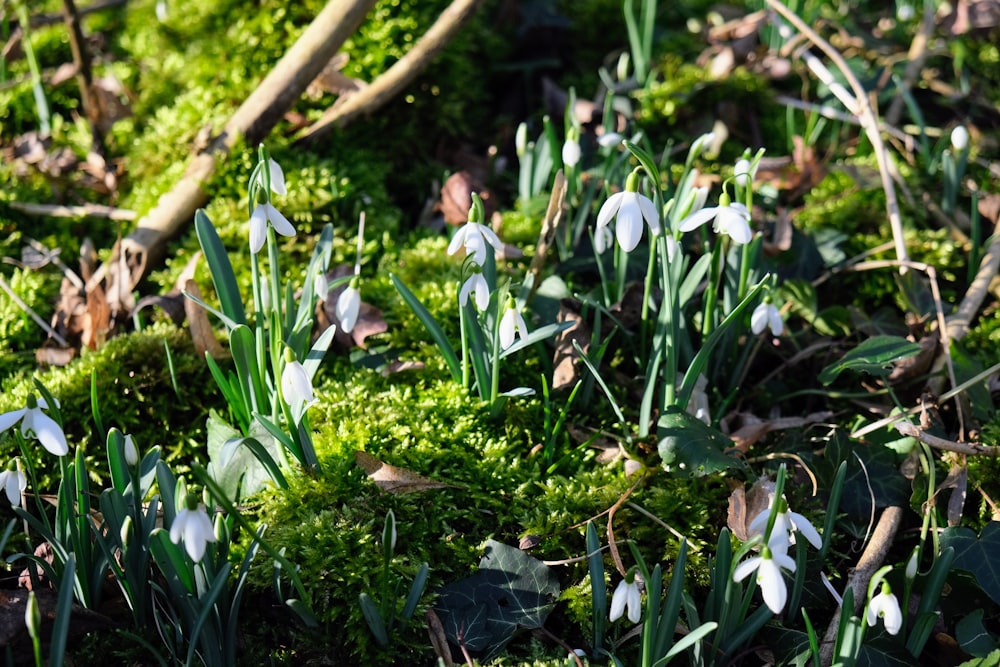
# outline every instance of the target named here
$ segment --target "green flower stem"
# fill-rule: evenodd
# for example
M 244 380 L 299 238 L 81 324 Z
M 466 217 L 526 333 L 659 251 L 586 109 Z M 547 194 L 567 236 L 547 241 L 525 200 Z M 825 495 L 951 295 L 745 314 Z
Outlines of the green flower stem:
M 708 284 L 705 294 L 705 306 L 701 330 L 703 341 L 711 334 L 714 327 L 715 312 L 717 307 L 719 284 L 723 271 L 725 256 L 723 249 L 725 242 L 721 235 L 717 239 L 712 251 L 712 260 Z

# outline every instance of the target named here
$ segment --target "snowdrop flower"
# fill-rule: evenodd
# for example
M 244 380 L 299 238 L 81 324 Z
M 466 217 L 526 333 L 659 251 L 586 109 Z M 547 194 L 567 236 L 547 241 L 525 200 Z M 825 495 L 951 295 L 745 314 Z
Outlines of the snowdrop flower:
M 603 148 L 612 148 L 620 145 L 623 140 L 623 136 L 616 132 L 606 132 L 597 139 L 598 144 Z
M 637 246 L 642 235 L 643 220 L 649 225 L 651 233 L 655 236 L 661 232 L 659 215 L 652 201 L 647 197 L 638 193 L 639 177 L 637 171 L 633 171 L 627 178 L 624 191 L 613 194 L 602 206 L 598 213 L 597 228 L 600 229 L 608 226 L 612 220 L 616 219 L 615 228 L 616 236 L 619 244 L 625 252 L 631 252 Z
M 499 252 L 503 252 L 503 246 L 498 236 L 487 226 L 470 219 L 466 224 L 461 227 L 452 238 L 447 250 L 449 255 L 455 254 L 463 246 L 467 253 L 473 257 L 473 261 L 479 266 L 483 266 L 486 260 L 487 244 Z
M 798 513 L 789 510 L 786 502 L 782 498 L 782 508 L 777 515 L 767 544 L 770 549 L 785 552 L 790 544 L 795 544 L 793 532 L 800 533 L 815 549 L 822 549 L 822 540 L 818 532 L 808 519 Z M 757 515 L 748 527 L 749 536 L 762 535 L 766 529 L 771 510 L 770 507 Z
M 783 568 L 791 572 L 795 572 L 795 561 L 786 554 L 779 551 L 772 551 L 769 547 L 763 546 L 760 556 L 751 557 L 738 565 L 733 574 L 734 581 L 739 582 L 746 578 L 750 573 L 756 570 L 756 581 L 761 590 L 762 595 L 766 605 L 775 614 L 781 613 L 787 600 L 787 590 L 781 570 Z
M 902 626 L 902 613 L 899 604 L 888 583 L 883 581 L 880 593 L 872 598 L 868 605 L 866 616 L 868 625 L 875 626 L 878 618 L 882 618 L 886 631 L 893 635 L 897 634 Z
M 579 163 L 581 156 L 581 149 L 578 136 L 576 130 L 571 130 L 567 135 L 567 137 L 563 145 L 561 154 L 563 164 L 569 168 L 575 167 Z
M 280 235 L 293 238 L 296 234 L 294 226 L 269 202 L 257 204 L 250 218 L 250 248 L 252 253 L 257 254 L 264 245 L 268 223 Z
M 51 453 L 58 456 L 62 456 L 68 454 L 68 446 L 65 435 L 60 425 L 42 411 L 49 407 L 45 399 L 36 399 L 34 395 L 29 394 L 26 408 L 0 414 L 0 432 L 8 430 L 20 421 L 22 435 L 26 438 L 35 438 Z
M 175 544 L 179 544 L 183 540 L 185 549 L 190 557 L 194 562 L 200 562 L 205 552 L 207 543 L 216 541 L 214 529 L 204 505 L 197 502 L 197 496 L 189 493 L 186 498 L 186 506 L 176 515 L 170 529 L 170 539 Z
M 486 310 L 489 304 L 490 295 L 488 286 L 482 272 L 476 271 L 466 280 L 461 289 L 459 295 L 459 304 L 464 307 L 468 302 L 470 294 L 475 294 L 475 304 L 478 310 L 482 312 Z
M 634 579 L 634 575 L 631 571 L 619 583 L 612 596 L 609 620 L 614 622 L 621 618 L 626 608 L 629 621 L 633 623 L 638 623 L 641 617 L 641 598 L 638 584 Z
M 124 455 L 126 462 L 129 466 L 134 466 L 138 463 L 139 457 L 137 448 L 131 435 L 128 434 L 124 436 Z
M 360 292 L 357 286 L 357 278 L 355 277 L 339 296 L 335 306 L 335 314 L 340 323 L 341 330 L 347 333 L 352 332 L 357 322 L 360 310 L 361 299 Z
M 286 195 L 287 193 L 283 171 L 277 162 L 273 159 L 269 159 L 268 163 L 271 191 L 279 195 Z M 262 170 L 258 172 L 258 181 L 261 187 L 266 187 L 266 181 Z
M 313 283 L 313 290 L 318 300 L 323 301 L 326 299 L 329 291 L 329 281 L 324 273 L 318 273 L 315 277 Z
M 774 336 L 780 336 L 783 331 L 783 321 L 779 310 L 769 301 L 765 301 L 757 306 L 754 310 L 751 316 L 751 329 L 754 335 L 762 333 L 768 326 Z
M 964 126 L 960 125 L 951 130 L 950 141 L 953 148 L 956 152 L 961 152 L 965 150 L 968 145 L 969 137 L 969 132 Z
M 736 243 L 743 244 L 750 242 L 752 238 L 752 232 L 749 225 L 750 214 L 745 205 L 738 203 L 732 203 L 727 193 L 723 192 L 719 199 L 719 205 L 715 207 L 703 208 L 682 220 L 679 226 L 680 231 L 685 232 L 690 231 L 709 221 L 714 219 L 713 231 L 726 234 Z
M 287 359 L 281 377 L 281 389 L 285 402 L 294 409 L 302 409 L 307 408 L 317 400 L 313 392 L 311 383 L 308 374 L 300 362 Z M 291 355 L 290 349 L 286 354 Z
M 603 227 L 596 227 L 594 234 L 594 246 L 595 250 L 598 254 L 602 254 L 614 244 L 614 235 L 610 227 L 605 226 Z
M 756 167 L 752 168 L 748 159 L 742 158 L 736 162 L 734 169 L 734 179 L 738 186 L 742 188 L 747 187 L 748 182 L 752 182 L 755 177 L 756 171 Z
M 501 348 L 505 350 L 511 346 L 517 337 L 524 338 L 528 335 L 528 331 L 524 318 L 518 310 L 512 297 L 510 297 L 505 311 L 499 325 L 499 336 Z
M 5 470 L 0 473 L 0 487 L 5 491 L 7 498 L 12 506 L 17 507 L 21 505 L 21 499 L 22 493 L 26 487 L 27 481 L 25 474 L 18 469 L 17 460 L 15 459 L 10 462 Z

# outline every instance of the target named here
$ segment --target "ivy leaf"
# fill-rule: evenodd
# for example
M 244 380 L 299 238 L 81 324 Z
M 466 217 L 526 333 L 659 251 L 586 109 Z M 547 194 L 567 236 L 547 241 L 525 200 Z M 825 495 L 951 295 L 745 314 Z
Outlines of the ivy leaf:
M 698 477 L 735 468 L 745 468 L 746 464 L 742 459 L 726 452 L 735 451 L 734 444 L 730 439 L 720 432 L 679 408 L 672 406 L 659 418 L 657 434 L 659 439 L 658 449 L 664 469 L 672 473 L 684 476 Z
M 828 366 L 821 371 L 818 378 L 824 385 L 830 385 L 842 371 L 849 370 L 865 372 L 878 377 L 886 377 L 891 371 L 892 362 L 917 355 L 921 349 L 918 344 L 896 336 L 880 335 L 868 339 L 846 354 L 838 361 Z
M 556 576 L 547 565 L 516 548 L 489 539 L 478 570 L 474 575 L 441 588 L 435 608 L 449 642 L 456 648 L 464 645 L 471 655 L 485 663 L 498 656 L 519 628 L 532 629 L 541 627 L 559 595 L 560 589 Z
M 996 555 L 1000 554 L 1000 522 L 993 521 L 987 524 L 978 538 L 972 530 L 964 527 L 949 527 L 941 534 L 941 550 L 951 546 L 956 551 L 953 567 L 967 571 L 973 576 L 980 587 L 994 602 L 1000 604 L 1000 558 Z

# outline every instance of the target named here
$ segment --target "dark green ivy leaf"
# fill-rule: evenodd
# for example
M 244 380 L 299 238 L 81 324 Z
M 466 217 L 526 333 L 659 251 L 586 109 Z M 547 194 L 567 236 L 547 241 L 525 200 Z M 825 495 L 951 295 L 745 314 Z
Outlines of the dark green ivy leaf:
M 726 453 L 734 448 L 733 442 L 722 433 L 677 407 L 671 407 L 659 418 L 657 434 L 659 439 L 658 450 L 664 468 L 675 475 L 697 477 L 736 468 L 743 468 L 747 465 L 739 456 Z
M 517 548 L 489 540 L 478 571 L 470 577 L 447 585 L 440 589 L 435 611 L 440 619 L 449 642 L 458 649 L 463 644 L 471 655 L 484 663 L 498 656 L 518 629 L 533 629 L 541 627 L 559 595 L 560 587 L 557 578 L 548 566 Z
M 995 602 L 1000 604 L 1000 522 L 993 521 L 987 524 L 978 538 L 972 530 L 964 527 L 949 527 L 941 534 L 941 550 L 951 546 L 955 551 L 954 568 L 965 570 L 973 575 L 981 589 Z
M 918 344 L 896 336 L 880 335 L 868 339 L 846 354 L 838 361 L 828 366 L 821 371 L 818 378 L 825 385 L 832 383 L 840 373 L 846 370 L 865 372 L 878 377 L 888 376 L 894 362 L 918 354 L 921 349 Z

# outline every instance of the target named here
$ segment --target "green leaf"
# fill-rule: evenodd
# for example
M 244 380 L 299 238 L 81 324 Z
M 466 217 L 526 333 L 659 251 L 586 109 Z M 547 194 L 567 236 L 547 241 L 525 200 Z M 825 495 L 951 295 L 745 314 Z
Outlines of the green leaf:
M 900 337 L 883 335 L 871 337 L 849 352 L 840 360 L 828 366 L 821 371 L 818 378 L 825 385 L 831 384 L 842 371 L 849 370 L 865 372 L 878 377 L 887 376 L 891 371 L 893 362 L 906 358 L 914 356 L 920 352 L 921 348 L 918 344 Z
M 722 433 L 675 406 L 670 406 L 659 419 L 657 433 L 659 441 L 658 449 L 664 469 L 679 476 L 699 477 L 731 469 L 744 469 L 746 465 L 742 458 L 726 453 L 733 448 L 733 442 Z
M 985 526 L 978 538 L 972 530 L 964 527 L 949 527 L 941 534 L 941 550 L 953 546 L 955 553 L 953 567 L 964 570 L 972 574 L 981 589 L 996 603 L 1000 604 L 1000 522 L 992 521 Z
M 541 627 L 561 592 L 557 578 L 549 567 L 518 549 L 488 539 L 479 570 L 472 576 L 441 588 L 435 608 L 450 643 L 457 647 L 464 645 L 472 656 L 486 662 L 497 656 L 519 628 L 533 629 Z
M 403 299 L 422 323 L 438 346 L 448 366 L 454 382 L 462 383 L 462 370 L 457 354 L 438 323 L 418 299 L 397 276 L 391 273 L 390 278 Z
M 977 658 L 960 664 L 958 667 L 1000 667 L 1000 650 L 995 650 L 988 655 L 982 658 Z
M 984 609 L 976 609 L 959 621 L 956 626 L 955 636 L 963 651 L 973 656 L 984 657 L 997 651 L 999 647 L 997 637 L 987 631 L 983 623 Z
M 203 209 L 198 209 L 195 215 L 195 229 L 211 273 L 216 292 L 219 298 L 223 313 L 237 324 L 246 324 L 246 317 L 244 307 L 232 266 L 224 247 L 213 225 Z

